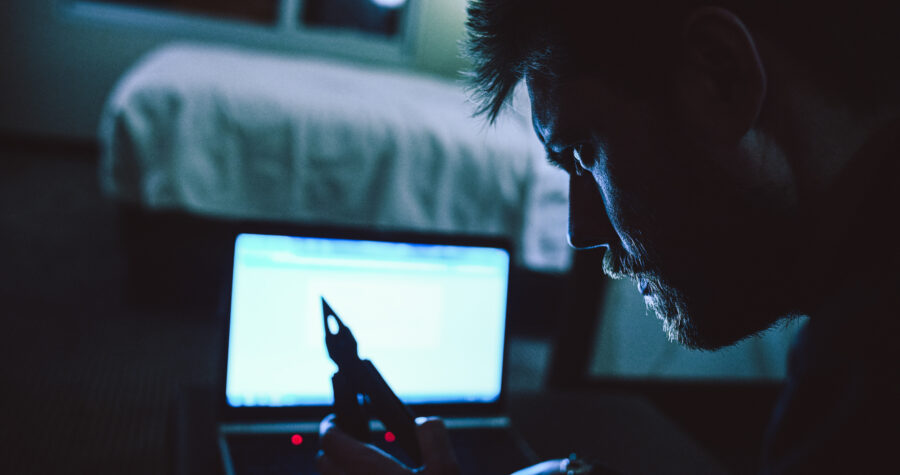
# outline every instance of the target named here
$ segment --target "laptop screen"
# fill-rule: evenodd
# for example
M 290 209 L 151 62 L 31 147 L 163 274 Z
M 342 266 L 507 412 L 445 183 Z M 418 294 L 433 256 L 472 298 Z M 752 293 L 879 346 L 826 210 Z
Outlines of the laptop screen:
M 323 406 L 332 403 L 331 377 L 337 368 L 327 355 L 321 300 L 323 296 L 356 338 L 360 357 L 370 359 L 403 402 L 414 404 L 434 404 L 496 401 L 500 395 L 510 254 L 503 248 L 371 241 L 240 233 L 235 242 L 225 389 L 228 406 L 237 407 Z

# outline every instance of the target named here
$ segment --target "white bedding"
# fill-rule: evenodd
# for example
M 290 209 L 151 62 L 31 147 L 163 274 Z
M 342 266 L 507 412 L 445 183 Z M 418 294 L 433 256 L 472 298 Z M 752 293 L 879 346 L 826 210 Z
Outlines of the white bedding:
M 565 243 L 567 211 L 566 175 L 545 163 L 544 153 L 531 128 L 527 99 L 519 91 L 515 105 L 493 128 L 471 117 L 473 107 L 459 83 L 327 61 L 199 45 L 177 44 L 158 49 L 139 62 L 122 79 L 107 102 L 99 134 L 104 151 L 101 166 L 101 184 L 109 196 L 156 210 L 180 210 L 206 216 L 276 219 L 312 223 L 509 236 L 517 243 L 521 263 L 532 269 L 548 271 L 567 270 L 571 257 Z

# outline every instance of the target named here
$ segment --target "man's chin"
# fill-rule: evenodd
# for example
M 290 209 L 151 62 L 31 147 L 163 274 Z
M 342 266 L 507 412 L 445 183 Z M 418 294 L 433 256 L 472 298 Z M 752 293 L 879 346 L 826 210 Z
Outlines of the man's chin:
M 652 291 L 644 295 L 644 300 L 649 309 L 653 311 L 662 323 L 664 332 L 669 340 L 691 349 L 713 351 L 732 345 L 762 329 L 738 328 L 735 321 L 729 319 L 726 312 L 703 312 L 691 307 L 676 292 L 651 284 Z
M 677 343 L 689 349 L 702 350 L 714 350 L 720 348 L 725 345 L 717 345 L 713 346 L 699 337 L 694 327 L 679 316 L 671 316 L 661 317 L 657 312 L 657 316 L 662 323 L 664 332 L 670 342 Z
M 705 335 L 699 331 L 695 325 L 688 319 L 680 315 L 670 316 L 662 316 L 657 312 L 657 317 L 662 323 L 664 332 L 670 342 L 677 343 L 689 349 L 698 350 L 713 351 L 732 344 L 738 340 L 725 340 L 717 338 L 710 338 L 710 335 Z
M 696 328 L 688 318 L 684 315 L 679 307 L 678 303 L 659 294 L 658 288 L 651 293 L 644 293 L 643 298 L 646 305 L 656 316 L 662 323 L 664 332 L 670 342 L 678 343 L 686 347 L 693 349 L 708 349 L 700 345 L 700 339 L 697 334 Z

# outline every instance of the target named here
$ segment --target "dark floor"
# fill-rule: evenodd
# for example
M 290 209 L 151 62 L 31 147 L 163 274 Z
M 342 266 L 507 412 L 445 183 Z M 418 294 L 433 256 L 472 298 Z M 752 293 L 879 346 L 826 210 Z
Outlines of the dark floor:
M 0 274 L 0 324 L 0 354 L 2 358 L 0 423 L 0 473 L 167 473 L 170 462 L 168 419 L 172 403 L 181 386 L 212 383 L 217 372 L 216 356 L 221 345 L 223 328 L 215 318 L 188 310 L 139 310 L 125 301 L 123 251 L 119 237 L 117 208 L 101 196 L 96 173 L 97 153 L 91 146 L 0 140 L 0 246 L 3 270 Z M 737 473 L 752 473 L 757 444 L 775 393 L 773 388 L 708 388 L 626 385 L 625 389 L 646 396 Z M 526 391 L 542 387 L 547 356 L 546 327 L 534 321 L 519 322 L 516 346 L 515 389 Z

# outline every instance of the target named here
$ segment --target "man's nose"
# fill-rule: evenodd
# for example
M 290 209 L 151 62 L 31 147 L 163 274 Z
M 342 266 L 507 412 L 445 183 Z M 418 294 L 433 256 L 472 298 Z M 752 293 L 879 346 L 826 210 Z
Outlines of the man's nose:
M 568 239 L 570 246 L 578 250 L 591 249 L 601 247 L 607 247 L 618 237 L 607 215 L 601 193 L 592 175 L 588 173 L 579 175 L 572 173 L 570 177 L 569 188 L 569 226 Z

